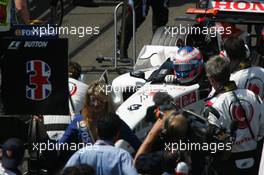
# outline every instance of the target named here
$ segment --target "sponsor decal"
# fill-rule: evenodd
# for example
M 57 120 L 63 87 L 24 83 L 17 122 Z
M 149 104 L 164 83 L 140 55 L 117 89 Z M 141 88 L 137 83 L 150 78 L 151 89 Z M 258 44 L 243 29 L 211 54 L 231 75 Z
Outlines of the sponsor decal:
M 81 120 L 79 124 L 81 128 L 87 127 L 87 122 L 83 120 L 82 121 Z
M 77 91 L 77 85 L 75 83 L 71 82 L 69 82 L 69 86 L 70 96 L 73 96 Z
M 242 1 L 234 1 L 236 2 L 230 1 L 225 1 L 215 0 L 217 1 L 212 1 L 212 5 L 214 9 L 222 11 L 229 11 L 246 12 L 263 13 L 264 13 L 264 4 L 263 2 L 249 1 L 244 0 Z
M 250 78 L 247 82 L 245 88 L 250 90 L 256 94 L 259 95 L 260 98 L 263 99 L 264 99 L 264 82 L 260 79 L 256 77 L 252 77 L 254 78 Z
M 196 91 L 194 91 L 190 93 L 181 97 L 182 101 L 182 107 L 184 107 L 197 101 L 198 99 Z
M 247 101 L 243 99 L 240 99 L 241 106 L 237 101 L 235 101 L 231 102 L 229 109 L 230 116 L 235 120 L 238 121 L 238 127 L 239 129 L 243 129 L 247 128 L 247 123 L 245 119 L 247 116 L 247 118 L 249 122 L 250 123 L 252 119 L 254 114 L 254 110 L 252 105 Z M 244 108 L 245 114 L 243 111 Z
M 14 26 L 13 28 L 15 36 L 19 37 L 28 38 L 32 38 L 30 39 L 37 38 L 42 38 L 40 37 L 49 38 L 57 38 L 58 34 L 56 34 L 55 30 L 54 32 L 55 28 L 51 27 L 48 24 L 48 27 L 42 26 L 41 27 L 34 25 L 29 26 L 21 25 L 16 25 L 18 26 Z M 53 30 L 53 31 L 51 30 L 52 28 Z
M 129 109 L 127 110 L 132 111 L 137 110 L 143 105 L 139 104 L 133 104 L 127 108 Z

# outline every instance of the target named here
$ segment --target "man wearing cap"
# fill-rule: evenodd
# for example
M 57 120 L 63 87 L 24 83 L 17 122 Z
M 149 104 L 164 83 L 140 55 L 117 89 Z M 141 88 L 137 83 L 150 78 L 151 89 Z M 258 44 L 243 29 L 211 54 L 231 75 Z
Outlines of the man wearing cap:
M 0 174 L 3 175 L 22 175 L 22 174 L 18 169 L 18 167 L 22 161 L 24 156 L 24 149 L 25 151 L 24 145 L 22 141 L 16 138 L 9 138 L 2 146 L 2 161 L 0 165 Z

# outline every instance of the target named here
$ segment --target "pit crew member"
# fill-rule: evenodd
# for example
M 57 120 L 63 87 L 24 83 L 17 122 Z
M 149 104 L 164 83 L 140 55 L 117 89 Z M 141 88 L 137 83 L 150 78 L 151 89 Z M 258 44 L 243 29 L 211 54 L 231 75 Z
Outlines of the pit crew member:
M 244 89 L 238 89 L 235 82 L 229 80 L 230 78 L 230 68 L 228 59 L 217 56 L 210 58 L 206 65 L 206 74 L 208 77 L 209 81 L 216 91 L 212 98 L 208 100 L 205 108 L 204 115 L 210 123 L 215 134 L 224 133 L 231 136 L 233 143 L 230 157 L 226 161 L 217 160 L 215 167 L 220 175 L 228 174 L 231 175 L 235 174 L 244 175 L 252 174 L 253 175 L 257 174 L 257 164 L 255 155 L 257 148 L 258 140 L 264 136 L 264 106 L 260 98 L 251 91 Z
M 260 67 L 255 66 L 251 66 L 250 62 L 248 59 L 249 53 L 248 49 L 245 45 L 244 41 L 242 39 L 235 37 L 231 37 L 225 41 L 223 47 L 225 51 L 226 55 L 230 61 L 232 75 L 231 73 L 230 81 L 231 80 L 235 81 L 238 88 L 244 88 L 248 89 L 252 91 L 256 94 L 259 95 L 262 100 L 264 100 L 264 69 Z

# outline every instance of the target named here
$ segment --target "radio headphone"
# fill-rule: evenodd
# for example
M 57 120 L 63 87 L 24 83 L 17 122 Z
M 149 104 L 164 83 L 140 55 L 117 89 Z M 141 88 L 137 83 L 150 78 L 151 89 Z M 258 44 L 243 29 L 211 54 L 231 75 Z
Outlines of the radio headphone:
M 164 113 L 165 112 L 161 111 L 160 107 L 156 107 L 158 108 L 155 110 L 157 120 L 158 118 L 161 119 L 162 119 L 164 115 Z
M 172 102 L 168 103 L 170 104 L 159 105 L 155 111 L 156 115 L 156 117 L 162 119 L 164 115 L 164 111 L 166 111 L 176 109 L 176 107 L 174 103 Z

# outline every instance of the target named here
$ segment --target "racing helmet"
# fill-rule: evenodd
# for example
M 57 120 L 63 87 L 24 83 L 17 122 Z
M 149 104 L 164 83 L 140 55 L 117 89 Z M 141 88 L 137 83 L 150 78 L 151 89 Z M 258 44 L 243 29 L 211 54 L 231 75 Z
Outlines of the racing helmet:
M 201 75 L 204 63 L 203 60 L 202 56 L 199 50 L 193 47 L 189 46 L 185 46 L 180 48 L 179 49 L 174 59 L 173 57 L 173 62 L 174 72 L 176 76 L 177 80 L 180 84 L 185 84 L 193 82 L 199 75 Z

